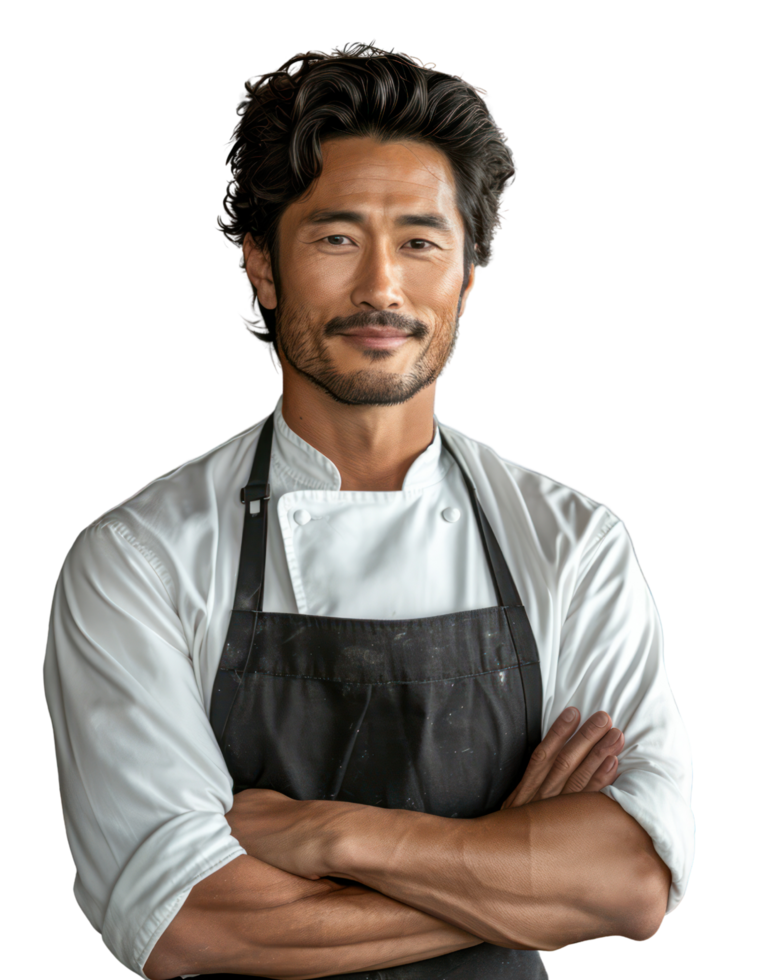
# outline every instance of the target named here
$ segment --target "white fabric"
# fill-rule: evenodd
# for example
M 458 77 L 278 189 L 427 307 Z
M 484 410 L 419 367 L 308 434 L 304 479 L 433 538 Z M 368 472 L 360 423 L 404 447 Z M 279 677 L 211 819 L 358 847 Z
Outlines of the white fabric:
M 75 893 L 82 909 L 117 958 L 139 974 L 151 949 L 195 883 L 243 852 L 223 817 L 232 804 L 232 784 L 208 720 L 211 691 L 227 631 L 236 580 L 244 512 L 238 493 L 249 476 L 260 424 L 159 479 L 82 531 L 66 560 L 55 594 L 45 669 L 46 689 L 55 732 L 66 826 L 77 869 Z M 608 509 L 549 479 L 500 459 L 491 449 L 447 429 L 471 474 L 519 588 L 538 644 L 544 689 L 543 729 L 570 703 L 585 716 L 605 708 L 627 736 L 616 782 L 604 791 L 644 826 L 673 875 L 670 911 L 683 895 L 694 853 L 688 741 L 665 675 L 659 618 L 624 527 Z M 410 467 L 401 492 L 341 492 L 337 467 L 289 430 L 277 405 L 271 474 L 271 509 L 264 608 L 269 611 L 361 618 L 414 618 L 494 605 L 496 600 L 464 481 L 438 436 Z

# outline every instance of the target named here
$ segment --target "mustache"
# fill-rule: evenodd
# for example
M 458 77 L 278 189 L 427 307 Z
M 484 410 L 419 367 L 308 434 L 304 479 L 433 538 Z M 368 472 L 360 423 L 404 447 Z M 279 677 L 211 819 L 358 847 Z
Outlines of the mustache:
M 387 327 L 392 327 L 416 339 L 423 339 L 427 337 L 429 329 L 425 324 L 413 317 L 389 311 L 362 311 L 346 317 L 335 317 L 328 321 L 324 328 L 324 335 L 328 337 L 341 333 L 348 329 L 372 326 Z

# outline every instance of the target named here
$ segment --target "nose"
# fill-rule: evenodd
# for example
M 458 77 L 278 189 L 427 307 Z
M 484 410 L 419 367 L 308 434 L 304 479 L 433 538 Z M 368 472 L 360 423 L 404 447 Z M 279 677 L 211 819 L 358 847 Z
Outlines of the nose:
M 393 250 L 379 243 L 367 248 L 358 267 L 351 294 L 352 303 L 359 308 L 376 310 L 399 309 L 405 304 L 400 279 L 400 271 Z

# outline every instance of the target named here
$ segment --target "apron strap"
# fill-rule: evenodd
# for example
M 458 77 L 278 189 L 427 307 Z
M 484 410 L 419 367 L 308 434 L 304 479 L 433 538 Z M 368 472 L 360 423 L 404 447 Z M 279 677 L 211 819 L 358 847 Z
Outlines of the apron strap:
M 451 440 L 441 428 L 441 440 L 455 461 L 462 475 L 470 496 L 475 517 L 480 530 L 486 556 L 493 580 L 499 604 L 506 607 L 522 606 L 521 599 L 500 545 L 481 505 L 475 483 L 469 474 L 459 453 Z
M 241 677 L 218 670 L 213 690 L 210 711 L 210 721 L 222 750 L 225 730 L 235 699 L 242 686 L 253 643 L 258 615 L 262 610 L 265 574 L 269 494 L 269 472 L 273 434 L 274 416 L 270 415 L 263 426 L 259 437 L 248 484 L 240 490 L 240 500 L 245 506 L 242 541 L 233 609 L 226 643 L 239 641 L 248 646 Z M 237 614 L 253 613 L 252 623 L 240 624 Z
M 503 608 L 517 656 L 525 704 L 527 746 L 525 764 L 527 764 L 531 754 L 541 740 L 542 696 L 542 679 L 537 645 L 529 620 L 507 562 L 496 536 L 480 503 L 476 486 L 468 471 L 459 452 L 444 431 L 440 429 L 442 441 L 454 459 L 467 486 L 480 532 L 499 603 Z

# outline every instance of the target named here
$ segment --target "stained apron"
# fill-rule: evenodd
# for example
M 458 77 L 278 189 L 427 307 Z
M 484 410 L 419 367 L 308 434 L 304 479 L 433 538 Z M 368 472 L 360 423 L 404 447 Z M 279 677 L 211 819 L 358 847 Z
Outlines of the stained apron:
M 262 427 L 248 484 L 241 492 L 245 515 L 234 607 L 212 695 L 210 719 L 237 792 L 253 787 L 272 789 L 298 800 L 326 799 L 425 812 L 446 817 L 472 818 L 495 812 L 520 780 L 532 752 L 541 739 L 542 684 L 536 642 L 511 573 L 459 454 L 442 432 L 442 441 L 457 463 L 468 488 L 498 600 L 498 606 L 410 620 L 369 620 L 263 612 L 263 601 L 273 416 Z M 547 980 L 538 951 L 508 949 L 484 943 L 467 949 L 397 967 L 335 975 L 344 980 Z M 227 980 L 239 975 L 218 974 L 212 980 Z

